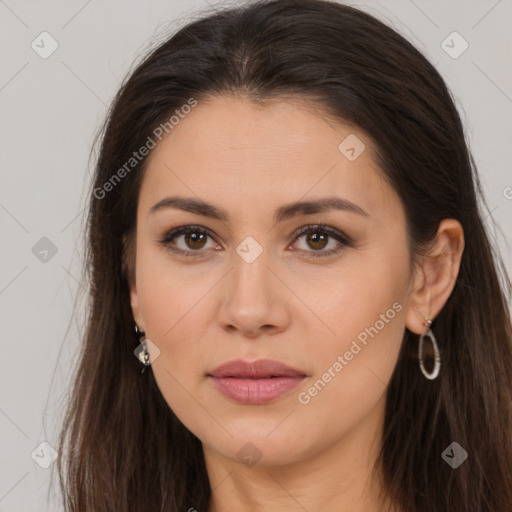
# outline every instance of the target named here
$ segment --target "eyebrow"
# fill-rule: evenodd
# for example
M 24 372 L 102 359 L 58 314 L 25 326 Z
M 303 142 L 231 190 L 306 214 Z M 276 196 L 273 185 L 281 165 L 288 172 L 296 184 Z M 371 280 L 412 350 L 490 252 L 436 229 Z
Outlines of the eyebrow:
M 276 209 L 274 216 L 274 222 L 279 223 L 297 216 L 304 215 L 309 215 L 334 210 L 341 210 L 357 214 L 369 218 L 369 214 L 358 205 L 346 199 L 341 198 L 334 196 L 329 197 L 307 201 L 299 201 L 284 205 Z M 149 211 L 149 215 L 153 214 L 158 211 L 169 208 L 179 209 L 184 211 L 222 221 L 229 221 L 229 215 L 225 210 L 196 198 L 187 198 L 174 196 L 164 198 L 151 207 Z

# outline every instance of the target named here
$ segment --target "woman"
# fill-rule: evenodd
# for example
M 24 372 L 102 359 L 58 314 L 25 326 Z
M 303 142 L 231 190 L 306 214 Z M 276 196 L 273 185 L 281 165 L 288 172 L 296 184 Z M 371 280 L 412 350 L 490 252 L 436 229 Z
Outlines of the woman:
M 222 11 L 190 23 L 151 53 L 122 86 L 113 103 L 104 131 L 91 194 L 87 252 L 91 286 L 88 326 L 59 450 L 58 465 L 66 511 L 278 511 L 299 510 L 503 512 L 512 510 L 511 324 L 505 294 L 511 283 L 499 279 L 500 262 L 494 258 L 478 204 L 480 186 L 460 119 L 444 82 L 432 65 L 405 39 L 375 18 L 354 8 L 321 0 L 273 0 Z

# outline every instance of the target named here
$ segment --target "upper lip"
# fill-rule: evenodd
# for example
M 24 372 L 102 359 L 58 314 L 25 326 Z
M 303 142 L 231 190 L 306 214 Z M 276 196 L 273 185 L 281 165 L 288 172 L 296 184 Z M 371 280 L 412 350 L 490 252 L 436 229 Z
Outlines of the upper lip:
M 219 378 L 225 378 L 229 377 L 238 378 L 259 378 L 282 377 L 303 377 L 307 375 L 304 372 L 286 365 L 278 361 L 267 359 L 262 359 L 250 362 L 239 359 L 224 363 L 207 375 Z

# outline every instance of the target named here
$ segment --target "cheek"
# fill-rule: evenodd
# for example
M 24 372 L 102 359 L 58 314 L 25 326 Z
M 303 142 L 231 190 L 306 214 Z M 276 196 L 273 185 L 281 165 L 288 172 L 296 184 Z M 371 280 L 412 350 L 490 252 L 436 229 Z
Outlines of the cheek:
M 317 294 L 315 305 L 331 332 L 314 349 L 318 373 L 315 381 L 302 389 L 304 402 L 323 410 L 332 418 L 349 422 L 365 415 L 383 395 L 396 365 L 405 327 L 405 312 L 407 308 L 409 277 L 409 264 L 405 241 L 396 240 L 396 244 L 392 244 L 383 249 L 355 257 L 331 282 L 337 282 L 336 286 L 329 285 L 328 293 Z M 339 403 L 343 409 L 331 408 L 332 403 Z M 352 412 L 348 417 L 346 406 Z
M 387 387 L 395 367 L 403 336 L 405 319 L 405 308 L 398 294 L 394 294 L 386 287 L 380 289 L 358 286 L 351 296 L 344 293 L 335 303 L 342 307 L 337 320 L 333 325 L 337 335 L 328 343 L 319 343 L 314 350 L 317 372 L 309 382 L 298 391 L 296 402 L 303 430 L 314 432 L 316 437 L 330 441 L 358 427 L 375 409 L 378 405 L 383 406 Z
M 204 377 L 207 365 L 205 360 L 214 352 L 210 337 L 205 331 L 212 322 L 211 294 L 219 277 L 208 265 L 189 265 L 176 263 L 165 251 L 157 247 L 143 246 L 137 256 L 137 290 L 140 308 L 146 329 L 146 335 L 160 350 L 159 356 L 152 365 L 152 370 L 164 397 L 171 408 L 182 413 L 187 407 L 191 409 L 191 395 L 200 400 L 196 386 Z M 196 414 L 201 414 L 201 410 L 193 408 Z
M 138 260 L 137 289 L 141 311 L 146 328 L 146 335 L 158 348 L 160 352 L 158 357 L 153 363 L 151 369 L 161 393 L 168 405 L 188 428 L 195 432 L 204 424 L 209 424 L 209 419 L 205 414 L 205 409 L 199 405 L 202 400 L 196 384 L 203 378 L 205 353 L 211 353 L 211 349 L 196 340 L 204 339 L 204 332 L 198 318 L 204 319 L 208 299 L 207 292 L 212 286 L 207 280 L 208 276 L 202 276 L 192 280 L 166 257 L 156 251 L 147 251 L 143 249 Z
M 180 264 L 173 260 L 172 256 L 164 249 L 151 244 L 150 240 L 142 240 L 137 254 L 137 291 L 141 313 L 147 327 L 147 334 L 160 341 L 173 338 L 173 333 L 181 327 L 182 323 L 186 323 L 190 317 L 197 314 L 197 309 L 202 307 L 201 303 L 211 287 L 211 272 L 207 272 L 207 266 Z
M 310 306 L 315 315 L 309 315 L 309 325 L 302 326 L 311 332 L 313 328 L 324 335 L 318 335 L 322 340 L 319 349 L 330 354 L 349 350 L 352 341 L 358 339 L 369 348 L 369 340 L 376 340 L 372 345 L 372 350 L 364 350 L 364 357 L 381 357 L 388 349 L 395 353 L 399 346 L 405 322 L 402 312 L 406 310 L 407 296 L 409 284 L 409 267 L 408 254 L 403 237 L 396 236 L 392 243 L 386 245 L 384 241 L 370 249 L 355 250 L 347 255 L 338 266 L 329 271 L 307 268 L 293 276 L 293 291 Z M 298 322 L 305 320 L 304 315 L 298 315 Z

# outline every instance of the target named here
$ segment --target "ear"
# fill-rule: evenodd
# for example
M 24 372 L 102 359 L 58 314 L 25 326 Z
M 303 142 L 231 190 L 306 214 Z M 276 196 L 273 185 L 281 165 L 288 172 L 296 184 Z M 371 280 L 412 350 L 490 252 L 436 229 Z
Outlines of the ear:
M 140 330 L 145 331 L 144 325 L 140 311 L 139 301 L 136 284 L 135 263 L 135 236 L 132 234 L 125 234 L 123 237 L 123 247 L 122 266 L 124 275 L 129 287 L 131 308 L 134 320 Z
M 464 248 L 464 232 L 461 223 L 454 219 L 443 219 L 439 225 L 435 241 L 425 254 L 418 257 L 415 270 L 413 288 L 409 297 L 409 306 L 406 317 L 406 327 L 417 335 L 426 332 L 425 321 L 426 316 L 432 321 L 441 311 L 451 294 L 455 285 Z
M 145 331 L 145 328 L 140 311 L 139 301 L 138 296 L 136 289 L 136 285 L 134 284 L 130 286 L 130 299 L 132 312 L 135 322 L 141 331 Z

